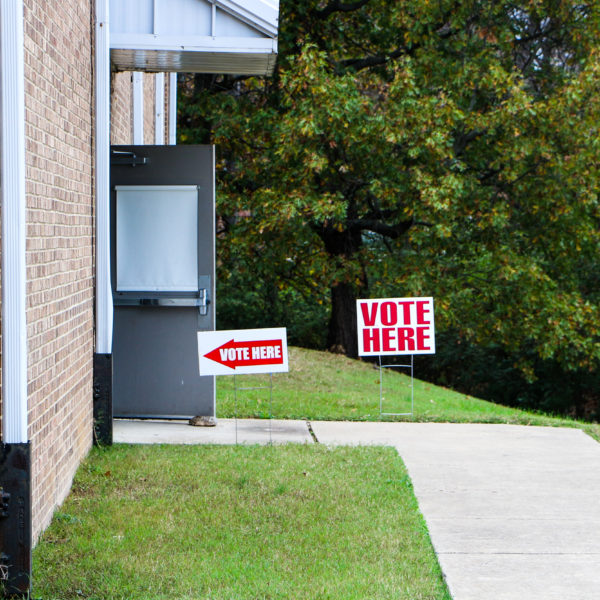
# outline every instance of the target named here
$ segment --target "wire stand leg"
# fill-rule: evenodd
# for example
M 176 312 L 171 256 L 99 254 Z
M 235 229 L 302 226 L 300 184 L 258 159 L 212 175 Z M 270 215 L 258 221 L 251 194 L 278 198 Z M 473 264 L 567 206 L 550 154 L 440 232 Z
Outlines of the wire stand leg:
M 269 410 L 269 444 L 272 445 L 272 402 L 273 380 L 273 375 L 271 372 L 269 375 L 270 379 L 270 383 Z
M 235 434 L 235 443 L 237 446 L 238 442 L 238 436 L 237 413 L 237 381 L 235 373 L 233 376 L 234 382 L 234 412 Z
M 414 355 L 411 355 L 411 416 L 414 417 Z
M 381 355 L 379 356 L 380 386 L 380 400 L 379 404 L 380 416 L 380 420 L 382 420 L 384 416 L 414 416 L 414 355 L 410 355 L 411 359 L 409 364 L 382 364 Z M 411 407 L 410 412 L 384 412 L 383 407 L 384 394 L 383 385 L 383 370 L 386 368 L 406 368 L 410 369 Z
M 380 354 L 378 358 L 379 362 L 379 388 L 380 393 L 379 404 L 379 420 L 382 421 L 383 405 L 383 372 L 381 358 Z

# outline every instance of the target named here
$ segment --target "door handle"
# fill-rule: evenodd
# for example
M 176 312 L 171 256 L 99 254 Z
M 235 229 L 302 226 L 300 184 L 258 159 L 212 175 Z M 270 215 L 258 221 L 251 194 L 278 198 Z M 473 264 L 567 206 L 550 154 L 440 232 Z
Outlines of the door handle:
M 202 316 L 206 316 L 208 313 L 208 305 L 210 304 L 210 300 L 208 299 L 207 290 L 203 288 L 199 290 L 198 299 L 197 305 L 198 305 L 199 314 Z

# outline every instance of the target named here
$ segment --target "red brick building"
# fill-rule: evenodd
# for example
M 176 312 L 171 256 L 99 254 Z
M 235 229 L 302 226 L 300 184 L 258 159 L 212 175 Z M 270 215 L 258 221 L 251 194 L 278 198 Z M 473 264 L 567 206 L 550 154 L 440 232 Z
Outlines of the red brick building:
M 93 443 L 93 400 L 94 354 L 111 355 L 112 311 L 110 281 L 109 158 L 110 144 L 172 144 L 175 140 L 176 71 L 268 73 L 275 57 L 278 3 L 271 0 L 118 0 L 3 0 L 0 6 L 0 163 L 2 230 L 2 319 L 0 491 L 0 506 L 6 516 L 0 526 L 0 581 L 27 594 L 29 569 L 27 554 L 69 491 L 74 473 Z

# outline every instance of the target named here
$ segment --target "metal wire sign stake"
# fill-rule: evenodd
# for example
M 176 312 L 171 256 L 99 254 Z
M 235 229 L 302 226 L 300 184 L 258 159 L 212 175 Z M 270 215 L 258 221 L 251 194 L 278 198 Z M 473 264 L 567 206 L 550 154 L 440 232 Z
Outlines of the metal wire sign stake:
M 272 443 L 272 417 L 273 373 L 288 372 L 287 328 L 270 328 L 268 329 L 231 330 L 198 332 L 199 370 L 201 376 L 234 375 L 234 398 L 235 442 L 238 443 L 238 391 L 269 389 L 269 443 Z M 269 374 L 269 386 L 238 387 L 236 375 L 245 375 L 248 374 Z
M 380 419 L 384 416 L 414 416 L 414 354 L 435 354 L 434 302 L 432 297 L 363 299 L 357 300 L 357 327 L 359 356 L 377 356 L 379 361 L 380 387 L 380 396 L 379 405 Z M 383 371 L 387 368 L 409 368 L 411 380 L 411 413 L 402 413 L 384 412 L 383 405 L 384 398 L 383 389 Z M 410 364 L 383 363 L 381 357 L 398 356 L 410 356 Z
M 272 406 L 273 384 L 273 373 L 269 373 L 269 385 L 263 386 L 241 387 L 237 387 L 237 376 L 234 374 L 234 411 L 235 433 L 235 444 L 238 445 L 238 421 L 237 414 L 238 402 L 237 397 L 238 391 L 260 390 L 269 389 L 269 444 L 272 445 Z
M 410 364 L 383 364 L 381 356 L 379 354 L 380 395 L 379 406 L 380 419 L 384 416 L 414 416 L 414 356 L 410 354 Z M 411 406 L 410 412 L 384 412 L 383 409 L 384 391 L 383 384 L 383 373 L 385 368 L 406 368 L 410 369 Z

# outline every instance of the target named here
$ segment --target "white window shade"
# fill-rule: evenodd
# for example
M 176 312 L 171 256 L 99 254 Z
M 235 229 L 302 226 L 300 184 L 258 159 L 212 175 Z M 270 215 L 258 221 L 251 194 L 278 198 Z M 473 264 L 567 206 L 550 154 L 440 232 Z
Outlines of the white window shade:
M 116 289 L 121 292 L 143 291 L 150 292 L 198 292 L 198 190 L 196 186 L 116 186 Z

